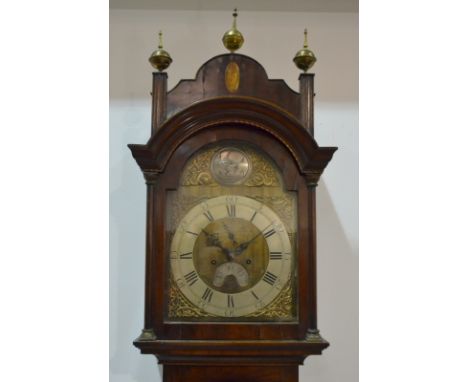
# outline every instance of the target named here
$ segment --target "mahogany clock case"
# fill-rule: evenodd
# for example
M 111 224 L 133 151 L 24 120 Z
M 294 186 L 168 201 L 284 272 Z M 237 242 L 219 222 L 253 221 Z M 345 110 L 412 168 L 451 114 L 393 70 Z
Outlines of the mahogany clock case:
M 331 158 L 335 148 L 319 148 L 308 132 L 293 118 L 279 108 L 261 101 L 243 97 L 221 97 L 194 104 L 167 121 L 152 137 L 147 145 L 129 145 L 135 158 L 145 174 L 148 184 L 148 199 L 145 327 L 153 329 L 159 340 L 304 340 L 308 329 L 316 329 L 316 294 L 315 225 L 315 186 L 318 176 Z M 298 246 L 297 305 L 298 309 L 297 322 L 268 323 L 236 322 L 218 322 L 214 325 L 204 322 L 169 322 L 162 307 L 167 306 L 167 282 L 168 272 L 160 272 L 168 269 L 168 241 L 165 218 L 166 196 L 168 191 L 177 189 L 181 172 L 191 156 L 205 146 L 216 142 L 230 145 L 234 142 L 242 142 L 256 148 L 271 158 L 282 173 L 285 190 L 297 193 L 298 211 L 297 240 Z
M 164 382 L 188 380 L 193 381 L 230 382 L 242 380 L 248 382 L 298 382 L 298 367 L 307 356 L 320 353 L 330 344 L 320 336 L 317 328 L 316 251 L 316 187 L 322 173 L 335 152 L 336 147 L 319 147 L 313 137 L 313 74 L 300 74 L 300 93 L 292 91 L 283 80 L 269 80 L 262 65 L 249 57 L 236 54 L 225 54 L 210 59 L 198 71 L 195 80 L 183 80 L 171 91 L 167 92 L 167 74 L 153 72 L 153 94 L 152 135 L 146 145 L 128 145 L 145 178 L 147 186 L 147 201 L 144 330 L 133 343 L 144 354 L 153 354 L 164 367 Z M 284 192 L 293 194 L 296 205 L 294 240 L 294 312 L 288 320 L 268 320 L 261 317 L 251 320 L 233 317 L 175 319 L 167 313 L 170 296 L 171 260 L 171 228 L 168 221 L 170 196 L 181 189 L 181 175 L 193 156 L 213 146 L 220 147 L 248 147 L 270 161 L 279 174 Z M 238 66 L 240 78 L 239 88 L 233 92 L 227 85 L 228 65 Z

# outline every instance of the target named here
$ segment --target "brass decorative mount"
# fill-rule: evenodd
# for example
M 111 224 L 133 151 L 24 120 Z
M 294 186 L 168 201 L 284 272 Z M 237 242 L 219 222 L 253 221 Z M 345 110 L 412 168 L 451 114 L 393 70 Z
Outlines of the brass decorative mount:
M 308 329 L 306 335 L 306 339 L 305 337 L 306 342 L 316 343 L 320 343 L 324 342 L 324 340 L 321 336 L 318 329 Z
M 141 334 L 140 335 L 135 341 L 153 341 L 157 339 L 156 334 L 155 336 L 154 330 L 150 328 L 151 329 L 143 329 Z
M 237 29 L 236 20 L 238 13 L 235 7 L 233 15 L 233 22 L 232 26 L 224 35 L 222 39 L 224 46 L 232 53 L 241 48 L 244 42 L 244 38 L 240 31 Z
M 159 31 L 159 42 L 158 49 L 152 53 L 150 57 L 149 56 L 149 61 L 154 68 L 161 72 L 169 67 L 172 61 L 171 57 L 167 51 L 163 49 L 162 36 L 162 31 Z

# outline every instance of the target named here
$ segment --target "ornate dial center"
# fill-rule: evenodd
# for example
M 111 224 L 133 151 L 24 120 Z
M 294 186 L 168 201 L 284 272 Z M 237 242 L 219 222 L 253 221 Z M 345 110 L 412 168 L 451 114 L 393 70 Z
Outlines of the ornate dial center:
M 244 152 L 236 148 L 223 148 L 213 155 L 211 166 L 211 171 L 215 179 L 222 184 L 229 185 L 239 184 L 246 180 L 250 174 L 252 166 L 248 157 Z
M 224 293 L 237 293 L 249 289 L 261 280 L 268 266 L 269 258 L 269 250 L 267 242 L 259 229 L 252 223 L 244 219 L 227 217 L 213 222 L 206 226 L 196 240 L 193 252 L 193 259 L 196 271 L 207 285 L 214 289 Z

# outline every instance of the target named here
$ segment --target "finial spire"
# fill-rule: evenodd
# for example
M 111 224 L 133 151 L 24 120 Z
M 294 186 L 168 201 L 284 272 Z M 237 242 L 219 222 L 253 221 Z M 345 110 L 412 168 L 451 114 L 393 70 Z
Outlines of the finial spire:
M 237 18 L 238 14 L 237 12 L 237 8 L 235 8 L 233 14 L 233 21 L 231 29 L 227 31 L 224 35 L 222 40 L 225 47 L 232 53 L 239 49 L 243 45 L 244 39 L 241 33 L 237 28 Z
M 308 31 L 307 33 L 307 28 L 305 28 L 304 31 L 304 43 L 303 47 L 306 48 L 308 48 L 307 35 Z
M 158 48 L 161 49 L 163 48 L 163 43 L 162 36 L 163 34 L 161 30 L 159 32 L 159 43 Z
M 237 29 L 237 24 L 236 22 L 238 14 L 237 12 L 237 8 L 235 8 L 233 14 L 233 22 L 232 29 Z

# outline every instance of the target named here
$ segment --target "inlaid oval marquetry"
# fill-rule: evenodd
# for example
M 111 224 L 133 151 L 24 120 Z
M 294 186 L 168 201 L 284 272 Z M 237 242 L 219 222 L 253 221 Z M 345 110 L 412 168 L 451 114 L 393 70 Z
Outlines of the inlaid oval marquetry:
M 226 67 L 225 74 L 225 83 L 227 90 L 231 93 L 233 93 L 237 91 L 239 87 L 240 81 L 240 70 L 238 65 L 234 62 L 230 62 Z

